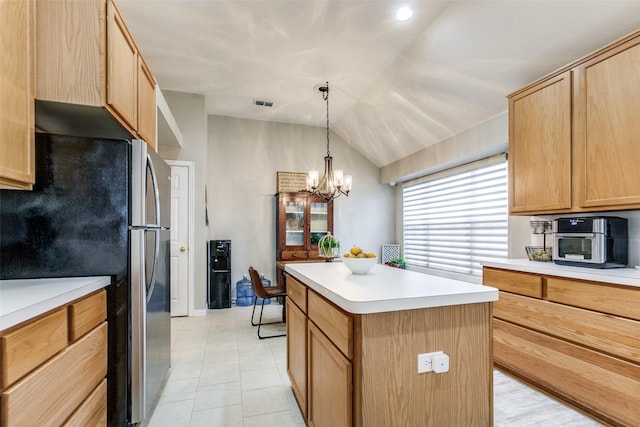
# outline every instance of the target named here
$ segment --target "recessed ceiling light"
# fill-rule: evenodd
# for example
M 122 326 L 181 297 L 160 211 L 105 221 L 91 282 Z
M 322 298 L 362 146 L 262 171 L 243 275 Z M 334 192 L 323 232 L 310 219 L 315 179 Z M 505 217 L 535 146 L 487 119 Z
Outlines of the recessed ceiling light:
M 410 8 L 405 6 L 406 7 L 403 7 L 399 8 L 396 14 L 396 19 L 400 21 L 403 21 L 408 19 L 412 16 L 413 12 L 414 11 Z

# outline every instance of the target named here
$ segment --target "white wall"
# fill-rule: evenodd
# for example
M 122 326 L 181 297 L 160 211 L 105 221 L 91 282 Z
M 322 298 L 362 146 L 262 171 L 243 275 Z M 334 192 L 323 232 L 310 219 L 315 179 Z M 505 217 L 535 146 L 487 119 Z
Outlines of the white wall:
M 195 163 L 194 172 L 195 177 L 194 194 L 195 240 L 189 250 L 193 252 L 194 258 L 194 293 L 192 297 L 193 307 L 197 310 L 206 310 L 207 259 L 206 261 L 207 235 L 205 221 L 204 191 L 208 168 L 207 161 L 207 124 L 204 99 L 201 95 L 170 91 L 162 91 L 183 136 L 183 144 L 182 148 L 175 146 L 164 146 L 160 140 L 159 153 L 165 160 L 176 160 L 191 161 Z
M 207 189 L 210 224 L 208 239 L 230 239 L 232 243 L 232 283 L 238 282 L 251 264 L 270 280 L 275 281 L 275 253 L 276 249 L 275 222 L 275 195 L 277 188 L 277 171 L 306 172 L 310 169 L 317 169 L 322 173 L 324 166 L 323 159 L 326 154 L 326 132 L 324 128 L 213 116 L 209 116 L 208 131 L 209 136 Z M 383 243 L 394 243 L 394 192 L 390 186 L 379 184 L 379 169 L 333 133 L 330 134 L 334 169 L 342 169 L 353 176 L 353 188 L 349 197 L 340 197 L 334 201 L 334 233 L 341 242 L 343 253 L 354 244 L 379 254 Z

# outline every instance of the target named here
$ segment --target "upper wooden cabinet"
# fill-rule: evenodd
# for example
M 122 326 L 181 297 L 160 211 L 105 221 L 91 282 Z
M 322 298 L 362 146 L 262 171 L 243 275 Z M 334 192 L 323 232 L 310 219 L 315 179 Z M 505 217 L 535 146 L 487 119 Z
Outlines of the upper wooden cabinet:
M 79 107 L 97 107 L 106 111 L 132 136 L 144 139 L 155 148 L 155 81 L 144 61 L 120 13 L 112 0 L 61 0 L 53 1 L 37 0 L 36 46 L 36 100 L 66 104 L 53 106 L 49 104 L 37 105 L 38 121 L 41 111 L 55 119 L 48 118 L 37 124 L 48 132 L 64 132 L 70 127 L 67 123 L 57 124 L 70 118 L 78 120 L 79 111 L 91 118 L 97 136 L 112 136 L 99 129 L 104 125 L 94 111 L 88 111 Z M 59 117 L 65 114 L 70 117 Z M 122 136 L 114 133 L 114 137 Z
M 636 167 L 640 159 L 640 123 L 637 118 L 640 113 L 640 31 L 637 31 L 509 95 L 509 144 L 510 214 L 532 215 L 554 213 L 636 209 L 640 208 L 640 169 Z
M 576 121 L 574 140 L 576 144 L 576 161 L 579 205 L 586 208 L 609 209 L 639 208 L 640 202 L 640 33 L 635 37 L 583 63 L 575 69 L 577 86 Z
M 156 122 L 157 123 L 156 83 L 154 78 L 142 57 L 138 55 L 138 109 L 137 113 L 138 121 L 138 133 L 139 137 L 147 142 L 155 150 L 157 150 Z
M 0 6 L 0 40 L 2 40 L 2 58 L 0 64 L 0 188 L 31 189 L 35 180 L 34 147 L 34 22 L 33 3 L 29 1 L 1 1 Z
M 298 260 L 315 259 L 319 258 L 317 245 L 319 240 L 328 232 L 333 233 L 333 201 L 328 202 L 321 197 L 311 196 L 304 192 L 276 193 L 277 207 L 277 218 L 276 222 L 277 232 L 277 260 Z
M 571 208 L 571 73 L 569 71 L 520 92 L 509 99 L 509 190 L 511 213 L 562 210 Z

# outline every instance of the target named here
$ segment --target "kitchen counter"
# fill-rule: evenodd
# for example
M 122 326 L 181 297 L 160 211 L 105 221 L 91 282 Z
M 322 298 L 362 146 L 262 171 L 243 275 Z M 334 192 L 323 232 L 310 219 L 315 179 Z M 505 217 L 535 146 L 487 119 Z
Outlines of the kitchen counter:
M 89 294 L 94 291 L 108 286 L 111 282 L 111 278 L 107 276 L 98 276 L 96 277 L 83 277 L 40 279 L 6 280 L 0 280 L 0 331 L 6 329 Z
M 387 266 L 377 263 L 367 275 L 355 275 L 341 262 L 306 263 L 286 264 L 285 271 L 349 313 L 364 314 L 447 306 L 495 301 L 498 299 L 498 290 L 494 288 Z
M 541 274 L 585 280 L 640 287 L 640 270 L 633 268 L 599 269 L 594 268 L 559 265 L 552 262 L 544 262 L 530 261 L 527 259 L 505 259 L 507 260 L 496 262 L 486 262 L 482 264 L 486 267 L 490 267 L 513 270 L 524 272 Z

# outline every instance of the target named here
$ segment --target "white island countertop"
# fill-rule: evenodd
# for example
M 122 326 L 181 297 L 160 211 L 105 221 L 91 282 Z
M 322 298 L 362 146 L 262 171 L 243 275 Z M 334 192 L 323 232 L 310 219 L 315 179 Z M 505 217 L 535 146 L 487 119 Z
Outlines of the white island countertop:
M 0 280 L 0 331 L 6 329 L 75 300 L 111 284 L 111 278 L 106 276 L 90 277 L 56 278 L 40 279 Z
M 286 264 L 285 271 L 347 312 L 355 314 L 365 314 L 436 307 L 488 302 L 498 300 L 498 290 L 491 287 L 390 267 L 377 263 L 367 275 L 354 275 L 342 262 L 322 262 L 320 263 L 294 263 Z
M 549 275 L 590 281 L 594 281 L 615 284 L 640 287 L 640 270 L 633 268 L 598 269 L 594 268 L 559 265 L 552 262 L 545 262 L 531 261 L 527 259 L 505 259 L 504 261 L 488 262 L 483 263 L 483 266 L 539 274 Z

